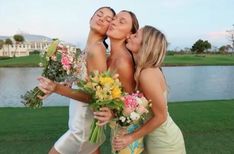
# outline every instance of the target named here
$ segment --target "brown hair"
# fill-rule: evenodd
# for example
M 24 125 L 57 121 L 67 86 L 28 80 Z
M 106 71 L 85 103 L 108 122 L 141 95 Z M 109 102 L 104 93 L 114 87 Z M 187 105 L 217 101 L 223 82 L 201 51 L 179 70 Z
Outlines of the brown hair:
M 132 19 L 132 27 L 131 31 L 132 33 L 136 33 L 139 28 L 139 24 L 138 20 L 136 16 L 133 12 L 125 10 L 120 11 L 122 12 L 126 12 L 129 13 Z
M 101 7 L 95 11 L 91 18 L 92 19 L 95 14 L 100 10 L 105 8 L 110 10 L 113 14 L 114 17 L 116 14 L 116 13 L 113 8 L 106 6 L 102 7 Z M 106 35 L 103 39 L 103 43 L 106 48 L 108 48 L 108 44 L 106 42 L 107 37 Z

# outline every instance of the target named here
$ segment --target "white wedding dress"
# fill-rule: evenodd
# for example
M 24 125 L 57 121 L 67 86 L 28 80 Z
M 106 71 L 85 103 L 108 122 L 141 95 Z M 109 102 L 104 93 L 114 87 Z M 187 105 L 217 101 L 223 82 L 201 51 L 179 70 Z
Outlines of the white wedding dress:
M 70 99 L 69 112 L 69 125 L 68 123 L 69 128 L 67 132 L 62 136 L 59 139 L 55 144 L 54 146 L 56 150 L 57 151 L 61 154 L 89 154 L 95 151 L 104 141 L 104 140 L 101 142 L 97 144 L 90 143 L 88 140 L 89 139 L 90 127 L 93 120 L 93 115 L 92 111 L 88 108 L 88 104 L 72 99 Z M 86 57 L 86 53 L 84 53 L 80 56 L 79 63 L 80 65 L 81 63 L 80 69 L 79 78 L 84 80 L 87 76 Z M 73 89 L 78 88 L 73 83 Z

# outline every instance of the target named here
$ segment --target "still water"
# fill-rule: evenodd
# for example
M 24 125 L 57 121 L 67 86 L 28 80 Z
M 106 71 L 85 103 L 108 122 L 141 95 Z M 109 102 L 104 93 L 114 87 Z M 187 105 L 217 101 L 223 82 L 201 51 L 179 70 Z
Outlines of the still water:
M 169 94 L 168 98 L 170 102 L 179 101 L 204 100 L 232 99 L 234 99 L 234 66 L 193 66 L 191 67 L 164 67 L 163 71 L 165 75 L 169 89 Z M 0 107 L 22 107 L 20 95 L 24 94 L 28 90 L 34 88 L 38 83 L 36 79 L 41 73 L 42 69 L 40 68 L 0 68 Z M 53 94 L 45 100 L 44 105 L 47 106 L 65 106 L 69 104 L 69 99 L 59 95 Z

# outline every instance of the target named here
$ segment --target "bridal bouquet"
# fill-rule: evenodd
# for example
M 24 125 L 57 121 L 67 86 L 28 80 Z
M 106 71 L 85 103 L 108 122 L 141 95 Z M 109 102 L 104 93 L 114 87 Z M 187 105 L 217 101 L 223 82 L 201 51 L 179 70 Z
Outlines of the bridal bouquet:
M 116 117 L 110 123 L 111 131 L 111 135 L 112 141 L 115 137 L 119 136 L 122 136 L 133 132 L 137 129 L 141 127 L 142 123 L 143 124 L 146 117 L 149 112 L 149 109 L 151 105 L 149 101 L 144 97 L 142 93 L 137 92 L 130 94 L 126 94 L 121 98 L 122 102 L 122 107 L 120 111 L 116 113 Z M 125 148 L 121 150 L 121 153 L 140 153 L 142 152 L 144 148 L 143 141 L 143 137 L 142 137 L 130 144 Z M 118 152 L 113 149 L 112 147 L 112 152 L 113 154 L 117 154 Z
M 144 121 L 146 116 L 149 111 L 150 105 L 151 107 L 150 101 L 149 101 L 144 97 L 142 93 L 136 92 L 137 93 L 129 94 L 128 94 L 122 97 L 123 105 L 123 107 L 122 112 L 118 112 L 117 114 L 117 118 L 116 123 L 122 127 L 124 127 L 128 126 L 132 124 L 138 124 L 143 121 Z
M 123 93 L 122 90 L 122 86 L 118 78 L 118 74 L 113 74 L 109 71 L 107 71 L 100 73 L 98 71 L 94 71 L 94 72 L 90 74 L 89 79 L 85 81 L 83 80 L 78 81 L 79 90 L 80 90 L 91 95 L 92 99 L 90 103 L 90 106 L 92 110 L 97 111 L 102 107 L 108 107 L 113 110 L 116 111 L 120 111 L 122 108 L 122 102 L 121 97 Z M 91 132 L 89 137 L 89 141 L 92 143 L 97 143 L 103 139 L 104 133 L 103 127 L 96 125 L 97 121 L 98 122 L 95 118 L 91 126 Z
M 63 82 L 72 77 L 72 72 L 76 69 L 74 65 L 76 60 L 77 55 L 75 52 L 69 51 L 67 47 L 64 45 L 58 40 L 52 42 L 49 46 L 47 50 L 48 51 L 43 54 L 41 54 L 42 58 L 42 62 L 39 65 L 44 67 L 43 71 L 41 75 L 53 81 L 58 82 Z M 33 89 L 28 91 L 23 95 L 20 97 L 24 100 L 20 101 L 27 107 L 34 108 L 38 108 L 42 107 L 43 101 L 37 96 L 43 96 L 44 94 L 37 86 Z

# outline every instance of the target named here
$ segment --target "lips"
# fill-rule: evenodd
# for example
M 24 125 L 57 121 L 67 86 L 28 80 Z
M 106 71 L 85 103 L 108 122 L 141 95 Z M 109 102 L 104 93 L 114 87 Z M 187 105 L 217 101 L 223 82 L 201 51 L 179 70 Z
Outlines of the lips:
M 113 31 L 114 29 L 112 25 L 110 25 L 108 29 L 108 30 Z

